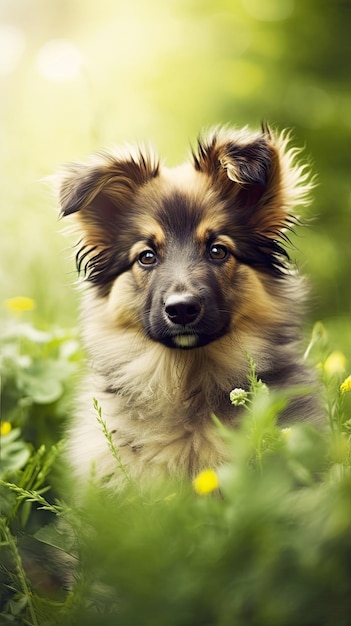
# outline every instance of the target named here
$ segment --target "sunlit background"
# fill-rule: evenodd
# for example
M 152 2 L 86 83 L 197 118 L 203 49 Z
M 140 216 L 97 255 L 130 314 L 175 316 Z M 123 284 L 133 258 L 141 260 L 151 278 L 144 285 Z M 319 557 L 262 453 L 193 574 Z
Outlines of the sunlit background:
M 66 240 L 60 233 L 54 199 L 43 179 L 54 172 L 62 162 L 84 158 L 88 153 L 123 141 L 151 141 L 170 166 L 184 158 L 200 129 L 216 123 L 247 124 L 257 127 L 263 119 L 280 128 L 292 128 L 297 145 L 305 146 L 305 153 L 318 177 L 309 227 L 295 240 L 296 250 L 292 252 L 311 280 L 312 291 L 310 320 L 323 319 L 340 349 L 350 350 L 351 197 L 350 186 L 351 144 L 350 39 L 351 3 L 341 0 L 127 0 L 0 0 L 0 102 L 1 300 L 17 295 L 33 297 L 37 303 L 35 315 L 39 324 L 76 325 L 77 297 L 72 285 L 75 275 Z

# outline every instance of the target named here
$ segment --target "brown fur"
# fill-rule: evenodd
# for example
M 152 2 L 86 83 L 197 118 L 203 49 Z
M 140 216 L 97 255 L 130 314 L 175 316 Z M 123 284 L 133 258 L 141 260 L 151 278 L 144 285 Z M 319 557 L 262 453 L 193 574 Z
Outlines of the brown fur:
M 118 468 L 96 418 L 92 399 L 96 398 L 121 459 L 132 478 L 149 480 L 161 475 L 191 476 L 204 467 L 216 467 L 227 459 L 227 450 L 210 416 L 213 411 L 222 422 L 234 426 L 240 418 L 240 410 L 229 403 L 229 392 L 236 387 L 247 388 L 248 354 L 254 359 L 260 379 L 274 387 L 295 387 L 310 379 L 300 358 L 299 339 L 304 290 L 303 281 L 289 263 L 285 247 L 288 230 L 298 223 L 297 208 L 306 203 L 311 186 L 305 168 L 296 163 L 296 150 L 289 148 L 286 134 L 275 135 L 266 126 L 261 131 L 214 129 L 200 141 L 189 162 L 174 169 L 163 168 L 150 149 L 130 148 L 100 155 L 89 163 L 70 165 L 60 177 L 61 215 L 70 215 L 81 242 L 76 256 L 78 270 L 89 284 L 84 291 L 82 313 L 83 337 L 92 365 L 70 434 L 70 459 L 78 475 L 88 477 L 93 468 L 98 477 L 110 476 L 118 483 L 123 482 L 123 474 Z M 316 418 L 319 413 L 312 395 L 294 399 L 281 416 L 281 423 Z

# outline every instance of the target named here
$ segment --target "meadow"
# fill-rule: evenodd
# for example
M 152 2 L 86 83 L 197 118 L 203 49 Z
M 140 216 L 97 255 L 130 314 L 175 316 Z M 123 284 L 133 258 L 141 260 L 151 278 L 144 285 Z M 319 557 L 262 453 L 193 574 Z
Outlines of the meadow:
M 216 423 L 231 452 L 231 462 L 218 469 L 209 468 L 187 483 L 170 480 L 142 490 L 128 478 L 128 469 L 122 466 L 104 421 L 103 410 L 96 404 L 96 417 L 106 436 L 106 453 L 115 457 L 116 472 L 125 472 L 127 487 L 120 494 L 92 479 L 79 500 L 72 497 L 75 488 L 60 458 L 65 446 L 62 427 L 67 415 L 67 401 L 82 360 L 76 336 L 63 331 L 39 331 L 28 321 L 14 319 L 2 339 L 3 355 L 4 413 L 0 469 L 1 519 L 1 622 L 35 626 L 67 624 L 115 624 L 224 625 L 238 624 L 277 625 L 347 625 L 351 606 L 349 581 L 351 494 L 351 376 L 345 376 L 346 359 L 342 353 L 329 350 L 325 328 L 317 323 L 306 351 L 318 368 L 326 420 L 322 432 L 306 423 L 284 428 L 277 426 L 277 415 L 289 399 L 288 393 L 270 391 L 256 376 L 251 362 L 250 391 L 232 390 L 231 400 L 246 407 L 239 429 L 233 432 Z M 18 308 L 30 307 L 30 301 L 11 301 Z
M 350 142 L 349 39 L 350 7 L 341 0 L 330 2 L 287 0 L 242 0 L 237 2 L 157 1 L 106 2 L 13 0 L 0 8 L 0 169 L 1 173 L 0 320 L 1 430 L 0 467 L 0 624 L 43 626 L 90 624 L 209 626 L 348 626 L 351 607 L 349 565 L 351 558 L 351 349 Z M 220 429 L 232 452 L 232 462 L 216 471 L 214 467 L 190 483 L 171 481 L 142 492 L 132 483 L 119 495 L 93 482 L 78 504 L 72 498 L 73 485 L 64 463 L 65 432 L 84 365 L 78 330 L 79 301 L 71 242 L 63 234 L 49 177 L 66 161 L 81 159 L 98 149 L 127 141 L 152 141 L 171 166 L 183 159 L 201 128 L 218 123 L 257 126 L 266 119 L 277 128 L 289 128 L 316 180 L 311 204 L 306 210 L 304 227 L 293 237 L 289 254 L 308 277 L 311 293 L 304 334 L 305 357 L 319 376 L 325 427 L 321 432 L 306 424 L 281 430 L 276 419 L 288 396 L 267 390 L 257 378 L 251 365 L 251 392 L 241 398 L 246 410 L 240 427 L 235 433 Z M 114 454 L 118 472 L 118 452 L 112 448 L 106 432 L 106 454 Z M 103 411 L 96 405 L 97 420 L 104 429 Z M 73 572 L 68 583 L 66 570 Z

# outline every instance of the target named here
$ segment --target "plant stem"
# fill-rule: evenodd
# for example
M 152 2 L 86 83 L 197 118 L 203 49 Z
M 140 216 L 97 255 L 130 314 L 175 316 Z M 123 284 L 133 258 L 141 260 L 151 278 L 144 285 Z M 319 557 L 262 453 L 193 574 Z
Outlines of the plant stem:
M 107 440 L 109 448 L 113 456 L 117 462 L 117 466 L 122 472 L 128 484 L 132 485 L 132 480 L 130 475 L 122 461 L 120 455 L 113 442 L 111 433 L 108 429 L 106 423 L 102 417 L 102 410 L 97 400 L 94 397 L 94 407 L 96 411 L 97 415 L 97 422 L 101 425 L 103 434 Z
M 13 556 L 14 561 L 19 582 L 21 586 L 23 593 L 27 600 L 28 608 L 33 626 L 39 626 L 39 622 L 37 620 L 32 601 L 32 594 L 30 590 L 22 563 L 21 557 L 18 550 L 16 541 L 9 529 L 4 518 L 0 518 L 0 527 L 1 533 L 5 542 L 9 547 Z

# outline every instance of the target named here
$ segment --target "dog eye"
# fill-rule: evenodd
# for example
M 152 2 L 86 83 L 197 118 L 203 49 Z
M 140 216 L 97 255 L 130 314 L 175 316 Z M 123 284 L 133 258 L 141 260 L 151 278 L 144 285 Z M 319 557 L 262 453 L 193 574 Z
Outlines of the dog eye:
M 209 255 L 212 260 L 224 260 L 228 255 L 228 251 L 227 247 L 221 244 L 215 244 L 210 246 Z
M 145 250 L 139 254 L 138 259 L 139 264 L 143 266 L 150 266 L 156 264 L 158 259 L 157 258 L 156 253 L 151 250 Z

